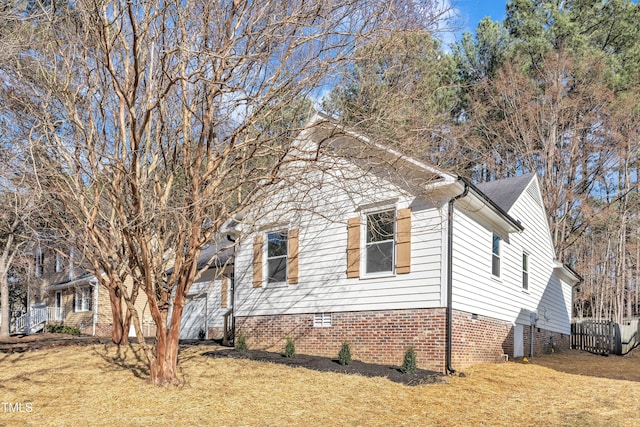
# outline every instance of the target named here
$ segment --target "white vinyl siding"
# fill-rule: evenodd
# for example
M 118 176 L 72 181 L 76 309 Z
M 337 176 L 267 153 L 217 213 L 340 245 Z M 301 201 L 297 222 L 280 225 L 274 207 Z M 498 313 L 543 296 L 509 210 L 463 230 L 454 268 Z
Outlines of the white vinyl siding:
M 486 269 L 492 262 L 492 253 L 489 243 L 493 237 L 493 232 L 472 219 L 469 215 L 456 210 L 454 223 L 454 244 L 453 275 L 454 284 L 453 299 L 454 309 L 478 314 L 509 322 L 528 325 L 530 312 L 538 313 L 538 327 L 567 334 L 570 332 L 570 293 L 553 272 L 555 254 L 552 244 L 545 212 L 526 190 L 509 211 L 510 215 L 521 222 L 525 228 L 523 232 L 510 234 L 507 239 L 501 240 L 500 254 L 501 266 L 501 283 L 497 283 Z M 523 292 L 523 253 L 526 249 L 529 267 L 528 276 L 528 292 Z
M 242 239 L 236 254 L 237 316 L 304 313 L 439 307 L 441 298 L 442 244 L 442 225 L 441 206 L 435 207 L 422 200 L 407 196 L 402 190 L 369 176 L 364 176 L 358 171 L 359 178 L 345 181 L 352 186 L 363 185 L 350 196 L 327 175 L 322 175 L 322 182 L 304 189 L 304 179 L 299 179 L 301 197 L 297 194 L 290 196 L 295 202 L 294 209 L 290 213 L 273 212 L 259 216 L 266 223 L 289 223 L 292 227 L 299 228 L 299 284 L 294 287 L 253 287 L 251 273 L 253 234 Z M 363 218 L 370 212 L 361 210 L 360 206 L 386 202 L 393 199 L 397 210 L 412 207 L 411 252 L 411 273 L 396 276 L 382 275 L 372 275 L 365 278 L 347 278 L 347 220 L 360 214 Z M 270 206 L 280 206 L 284 212 L 286 203 L 278 203 L 277 199 Z

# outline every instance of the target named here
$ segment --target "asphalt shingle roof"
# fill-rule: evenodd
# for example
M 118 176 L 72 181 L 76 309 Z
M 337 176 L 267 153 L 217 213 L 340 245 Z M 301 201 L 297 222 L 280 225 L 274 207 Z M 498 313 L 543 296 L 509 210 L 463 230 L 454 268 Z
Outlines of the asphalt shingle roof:
M 524 175 L 477 184 L 476 187 L 492 200 L 502 209 L 506 212 L 508 212 L 519 197 L 527 187 L 535 176 L 535 173 L 530 173 Z

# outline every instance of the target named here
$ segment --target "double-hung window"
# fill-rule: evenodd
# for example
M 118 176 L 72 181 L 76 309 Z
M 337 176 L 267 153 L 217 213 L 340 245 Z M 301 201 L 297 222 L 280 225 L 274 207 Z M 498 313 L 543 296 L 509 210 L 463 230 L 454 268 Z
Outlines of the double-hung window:
M 74 298 L 74 312 L 83 312 L 90 311 L 92 307 L 92 287 L 88 286 L 76 288 Z
M 493 233 L 492 246 L 492 275 L 496 277 L 500 277 L 500 268 L 501 270 L 500 261 L 500 252 L 501 240 L 499 236 Z
M 282 283 L 287 281 L 288 247 L 288 234 L 286 230 L 267 233 L 267 283 Z
M 367 274 L 386 273 L 393 272 L 394 264 L 394 242 L 395 210 L 388 210 L 369 214 L 366 217 L 366 259 L 365 266 Z

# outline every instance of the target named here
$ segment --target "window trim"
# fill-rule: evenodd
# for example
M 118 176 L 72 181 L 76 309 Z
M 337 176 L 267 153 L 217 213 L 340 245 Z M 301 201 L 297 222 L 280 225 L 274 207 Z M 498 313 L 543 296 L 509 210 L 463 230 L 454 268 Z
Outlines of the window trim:
M 501 243 L 502 239 L 495 233 L 493 233 L 492 238 L 491 264 L 491 271 L 492 277 L 500 279 L 501 275 Z M 497 246 L 495 245 L 497 241 Z
M 36 277 L 41 277 L 44 275 L 45 269 L 45 256 L 44 252 L 41 247 L 36 248 L 35 261 L 35 270 L 34 272 Z
M 397 224 L 398 215 L 396 206 L 379 206 L 377 209 L 363 212 L 363 220 L 361 221 L 363 229 L 361 233 L 361 269 L 362 273 L 361 277 L 365 278 L 378 277 L 387 277 L 396 275 Z M 392 222 L 393 228 L 391 238 L 384 240 L 371 243 L 367 242 L 369 222 L 369 217 L 376 214 L 387 213 L 385 212 L 393 213 L 393 218 Z M 383 271 L 373 272 L 368 272 L 368 250 L 370 246 L 378 245 L 391 242 L 391 269 Z
M 85 286 L 79 286 L 74 289 L 74 312 L 78 313 L 83 312 L 89 312 L 92 310 L 93 300 L 93 286 L 89 285 Z M 87 294 L 85 295 L 83 294 L 86 289 Z M 82 303 L 85 302 L 86 304 Z
M 63 260 L 61 255 L 59 254 L 61 253 L 56 252 L 55 255 L 55 271 L 56 273 L 60 273 L 64 271 Z
M 530 255 L 526 252 L 523 251 L 522 256 L 522 282 L 521 284 L 523 292 L 529 292 L 530 265 Z

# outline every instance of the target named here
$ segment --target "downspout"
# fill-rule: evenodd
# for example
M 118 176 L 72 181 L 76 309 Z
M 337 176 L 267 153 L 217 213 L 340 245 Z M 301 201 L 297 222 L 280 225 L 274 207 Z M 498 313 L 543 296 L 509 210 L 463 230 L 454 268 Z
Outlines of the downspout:
M 227 240 L 235 244 L 233 246 L 233 251 L 232 258 L 233 256 L 232 271 L 232 279 L 230 284 L 231 288 L 231 325 L 233 339 L 230 341 L 235 343 L 235 306 L 236 302 L 235 293 L 236 289 L 235 282 L 236 278 L 235 269 L 235 254 L 237 246 L 236 245 L 237 237 L 236 239 L 232 238 L 230 234 L 227 234 Z
M 447 240 L 447 305 L 446 328 L 446 372 L 455 376 L 456 370 L 452 368 L 451 364 L 452 354 L 452 318 L 453 314 L 452 309 L 452 290 L 453 286 L 452 273 L 453 245 L 454 202 L 467 196 L 470 187 L 462 180 L 458 180 L 463 182 L 464 187 L 464 191 L 460 194 L 452 198 L 448 203 Z
M 93 324 L 92 335 L 96 337 L 96 328 L 98 313 L 98 294 L 99 288 L 97 279 L 94 283 L 94 301 L 93 320 Z

